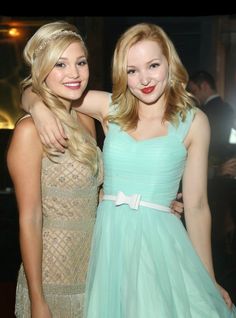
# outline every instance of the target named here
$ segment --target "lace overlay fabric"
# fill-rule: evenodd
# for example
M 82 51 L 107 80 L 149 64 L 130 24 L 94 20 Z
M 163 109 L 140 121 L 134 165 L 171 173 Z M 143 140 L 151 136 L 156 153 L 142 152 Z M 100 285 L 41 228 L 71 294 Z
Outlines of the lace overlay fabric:
M 74 159 L 66 152 L 60 159 L 60 163 L 54 163 L 45 157 L 42 162 L 42 172 L 41 176 L 42 192 L 43 220 L 43 229 L 42 233 L 43 245 L 42 265 L 43 287 L 45 296 L 54 318 L 67 318 L 82 317 L 84 291 L 91 244 L 92 233 L 96 215 L 96 209 L 98 201 L 98 188 L 102 181 L 103 177 L 101 153 L 99 157 L 100 165 L 98 176 L 93 176 L 89 167 L 81 164 Z M 16 317 L 26 318 L 30 317 L 30 304 L 28 294 L 27 284 L 22 264 L 18 276 L 16 299 Z

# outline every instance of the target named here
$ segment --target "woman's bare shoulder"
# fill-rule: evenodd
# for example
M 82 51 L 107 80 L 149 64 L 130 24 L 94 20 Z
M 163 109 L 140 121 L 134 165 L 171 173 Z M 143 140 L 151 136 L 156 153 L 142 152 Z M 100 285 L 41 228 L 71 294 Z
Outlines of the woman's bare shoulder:
M 196 107 L 195 109 L 195 113 L 194 120 L 198 121 L 207 122 L 208 122 L 208 118 L 207 116 L 200 108 Z
M 37 131 L 33 120 L 31 116 L 24 116 L 17 121 L 14 129 L 13 136 L 14 139 L 17 139 L 17 141 L 23 144 L 27 144 L 36 145 L 34 146 L 41 144 L 41 142 Z

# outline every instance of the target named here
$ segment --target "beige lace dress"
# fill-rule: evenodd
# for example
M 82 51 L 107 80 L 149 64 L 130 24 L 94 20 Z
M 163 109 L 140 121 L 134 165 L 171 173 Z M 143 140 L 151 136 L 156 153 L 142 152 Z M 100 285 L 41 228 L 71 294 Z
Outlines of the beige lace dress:
M 68 152 L 61 156 L 60 163 L 54 163 L 45 157 L 42 162 L 42 171 L 41 175 L 42 191 L 43 219 L 43 231 L 42 229 L 43 243 L 42 272 L 44 293 L 54 318 L 82 318 L 85 283 L 90 250 L 91 240 L 95 218 L 98 196 L 98 188 L 101 183 L 103 178 L 101 153 L 98 147 L 100 166 L 100 171 L 97 177 L 92 176 L 91 169 L 80 163 L 71 157 Z M 15 312 L 17 317 L 24 318 L 30 318 L 30 304 L 28 294 L 27 284 L 22 264 L 18 276 L 16 295 L 16 303 Z

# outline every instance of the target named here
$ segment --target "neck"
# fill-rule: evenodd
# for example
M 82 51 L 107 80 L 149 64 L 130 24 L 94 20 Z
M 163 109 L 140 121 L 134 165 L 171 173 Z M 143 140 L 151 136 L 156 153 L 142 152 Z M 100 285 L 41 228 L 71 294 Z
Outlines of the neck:
M 154 104 L 150 104 L 150 105 L 142 103 L 139 103 L 139 108 L 138 110 L 140 120 L 142 117 L 143 119 L 158 118 L 163 117 L 165 112 L 165 103 L 159 101 Z

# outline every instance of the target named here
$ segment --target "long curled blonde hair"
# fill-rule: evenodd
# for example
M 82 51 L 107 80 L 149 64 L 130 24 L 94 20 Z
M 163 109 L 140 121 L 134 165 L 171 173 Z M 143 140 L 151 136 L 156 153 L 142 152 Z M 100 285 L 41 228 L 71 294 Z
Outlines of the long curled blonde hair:
M 136 128 L 139 117 L 138 116 L 138 100 L 130 91 L 127 85 L 127 58 L 130 48 L 135 44 L 143 40 L 150 40 L 156 42 L 161 47 L 163 55 L 166 57 L 169 68 L 168 82 L 164 92 L 166 101 L 165 110 L 163 121 L 169 121 L 177 125 L 179 121 L 179 113 L 183 121 L 185 120 L 187 110 L 192 108 L 195 104 L 195 100 L 191 94 L 185 90 L 188 82 L 188 74 L 180 59 L 172 42 L 162 28 L 154 24 L 145 23 L 141 23 L 129 28 L 126 32 L 122 34 L 116 45 L 115 52 L 114 52 L 112 69 L 113 89 L 112 100 L 113 104 L 117 105 L 116 112 L 108 116 L 107 120 L 114 122 L 120 125 L 122 129 L 127 130 Z
M 21 82 L 21 88 L 22 92 L 26 87 L 32 86 L 32 91 L 36 93 L 43 101 L 48 108 L 58 117 L 62 124 L 68 137 L 68 151 L 78 161 L 91 167 L 94 173 L 96 173 L 98 168 L 97 147 L 95 141 L 78 122 L 76 112 L 72 109 L 69 113 L 62 102 L 49 88 L 46 84 L 45 81 L 47 77 L 64 51 L 71 43 L 78 42 L 83 46 L 86 58 L 88 54 L 85 44 L 76 27 L 64 21 L 57 21 L 46 24 L 39 28 L 34 35 L 30 38 L 25 47 L 23 54 L 25 62 L 31 69 L 30 75 Z M 45 152 L 50 159 L 56 161 L 55 151 L 52 149 L 44 147 Z

